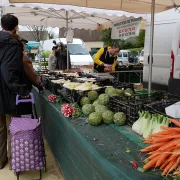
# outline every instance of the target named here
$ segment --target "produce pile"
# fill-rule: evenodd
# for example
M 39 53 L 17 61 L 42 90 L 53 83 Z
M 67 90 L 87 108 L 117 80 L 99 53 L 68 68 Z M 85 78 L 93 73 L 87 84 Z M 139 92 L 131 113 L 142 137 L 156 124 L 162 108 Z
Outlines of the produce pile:
M 103 122 L 107 124 L 115 123 L 117 125 L 121 125 L 125 124 L 126 118 L 125 114 L 122 112 L 117 112 L 115 113 L 110 110 L 108 106 L 109 102 L 109 97 L 112 96 L 121 96 L 125 94 L 124 90 L 122 90 L 116 89 L 112 87 L 108 87 L 107 89 L 106 87 L 105 93 L 103 93 L 99 95 L 97 91 L 89 91 L 87 95 L 87 96 L 82 97 L 80 101 L 80 106 L 81 104 L 83 114 L 88 117 L 88 121 L 90 125 L 98 125 L 102 123 Z
M 61 107 L 61 112 L 65 117 L 69 117 L 76 118 L 84 116 L 83 115 L 83 114 L 78 104 L 77 103 L 74 103 L 70 104 L 63 104 Z
M 145 164 L 143 168 L 145 169 L 143 170 L 147 170 L 151 168 L 158 168 L 162 171 L 163 169 L 162 176 L 168 175 L 173 172 L 173 175 L 180 175 L 180 124 L 179 120 L 171 119 L 169 120 L 173 123 L 178 127 L 169 127 L 163 126 L 160 128 L 164 131 L 151 134 L 149 137 L 144 139 L 144 143 L 150 145 L 140 151 L 143 152 L 148 153 L 148 158 L 143 161 L 147 164 Z
M 143 136 L 144 138 L 148 138 L 150 134 L 151 134 L 163 131 L 162 126 L 167 127 L 169 126 L 169 122 L 170 123 L 168 118 L 162 115 L 156 114 L 151 114 L 148 112 L 139 112 L 139 119 L 133 124 L 132 129 L 132 130 L 138 134 Z
M 85 82 L 83 83 L 75 82 L 68 81 L 64 83 L 63 87 L 65 87 L 69 89 L 73 89 L 81 91 L 96 90 L 101 88 L 103 88 L 95 84 L 92 83 L 94 82 Z

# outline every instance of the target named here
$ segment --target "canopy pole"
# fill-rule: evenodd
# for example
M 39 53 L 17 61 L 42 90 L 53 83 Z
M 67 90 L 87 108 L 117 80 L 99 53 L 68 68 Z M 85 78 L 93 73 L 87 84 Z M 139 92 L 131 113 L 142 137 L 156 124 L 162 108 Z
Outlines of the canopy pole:
M 151 87 L 152 83 L 151 85 L 152 81 L 152 70 L 153 56 L 153 52 L 154 40 L 153 42 L 154 38 L 154 24 L 155 8 L 155 0 L 152 0 L 151 9 L 151 21 L 150 36 L 150 48 L 149 53 L 150 51 L 149 64 L 149 71 L 148 86 L 148 93 L 150 96 L 152 85 Z
M 69 70 L 69 58 L 68 45 L 68 41 L 67 43 L 67 70 Z M 68 33 L 68 11 L 66 11 L 66 32 L 67 30 L 66 34 Z M 67 36 L 68 35 L 66 35 L 66 36 Z

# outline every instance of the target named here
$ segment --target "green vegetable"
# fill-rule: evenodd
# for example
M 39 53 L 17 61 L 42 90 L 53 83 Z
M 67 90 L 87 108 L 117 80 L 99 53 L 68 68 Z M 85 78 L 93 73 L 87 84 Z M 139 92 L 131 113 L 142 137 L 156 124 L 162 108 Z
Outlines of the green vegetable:
M 132 89 L 128 88 L 126 89 L 125 89 L 124 93 L 125 91 L 125 96 L 130 96 L 134 95 L 134 93 Z
M 98 97 L 98 95 L 97 91 L 92 91 L 88 92 L 88 97 L 91 101 L 95 101 Z
M 122 112 L 118 112 L 114 114 L 113 120 L 116 125 L 121 126 L 119 125 L 124 125 L 126 120 L 126 115 Z
M 164 115 L 154 114 L 152 115 L 148 112 L 144 112 L 140 113 L 139 111 L 139 116 L 140 116 L 138 120 L 133 124 L 132 129 L 135 132 L 140 135 L 143 135 L 144 138 L 148 138 L 150 134 L 160 132 L 162 131 L 161 126 L 169 126 L 169 122 L 168 118 L 163 116 Z
M 108 86 L 105 90 L 105 93 L 108 94 L 108 91 L 113 88 L 111 85 L 109 88 Z
M 123 89 L 116 89 L 118 95 L 120 96 L 124 96 L 124 92 L 125 93 Z
M 81 106 L 84 106 L 86 104 L 91 104 L 91 102 L 89 98 L 88 97 L 85 97 L 81 98 L 80 102 Z
M 109 88 L 107 91 L 107 95 L 111 96 L 116 94 L 118 96 L 117 90 L 114 88 Z
M 102 120 L 102 118 L 101 114 L 97 112 L 94 112 L 90 114 L 88 119 L 88 123 L 91 125 L 95 125 L 94 126 L 101 124 Z
M 102 105 L 97 105 L 95 108 L 95 112 L 97 112 L 101 114 L 106 111 L 107 111 L 107 107 Z
M 98 97 L 99 103 L 100 105 L 104 105 L 104 106 L 108 105 L 109 101 L 109 96 L 106 94 L 102 94 Z
M 93 103 L 94 107 L 95 106 L 99 105 L 99 101 L 97 100 L 96 99 Z
M 112 111 L 108 110 L 102 113 L 103 122 L 107 124 L 113 123 L 113 119 L 114 113 Z
M 143 125 L 147 118 L 149 114 L 148 112 L 141 112 L 143 113 L 139 112 L 139 119 L 133 124 L 132 129 L 133 131 L 140 135 L 142 135 L 142 131 L 143 133 L 142 129 Z
M 82 111 L 84 115 L 88 116 L 95 111 L 95 107 L 91 104 L 87 104 L 82 107 Z

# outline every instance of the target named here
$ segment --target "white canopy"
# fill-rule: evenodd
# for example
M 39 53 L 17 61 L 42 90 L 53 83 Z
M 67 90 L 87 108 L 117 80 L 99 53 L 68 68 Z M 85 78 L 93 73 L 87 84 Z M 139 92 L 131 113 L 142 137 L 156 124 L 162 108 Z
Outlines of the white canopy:
M 72 5 L 76 6 L 92 8 L 98 8 L 105 9 L 118 10 L 131 12 L 140 13 L 150 13 L 151 11 L 151 6 L 152 0 L 9 0 L 11 4 L 12 3 L 40 3 L 49 4 L 46 6 L 51 6 L 50 4 Z M 164 11 L 174 7 L 174 5 L 180 6 L 180 0 L 156 0 L 156 12 Z
M 33 4 L 14 4 L 19 7 L 12 7 L 7 0 L 2 0 L 4 1 L 3 6 L 3 14 L 5 14 L 9 13 L 15 15 L 19 20 L 19 24 L 22 25 L 30 25 L 30 26 L 34 25 L 56 27 L 67 27 L 67 21 L 65 20 L 68 20 L 69 27 L 73 28 L 84 29 L 89 29 L 93 30 L 98 28 L 100 24 L 104 27 L 101 28 L 109 28 L 113 22 L 114 22 L 126 17 L 141 17 L 146 18 L 146 15 L 142 14 L 137 14 L 120 11 L 104 10 L 101 9 L 85 8 L 73 6 L 63 5 L 37 4 L 39 3 Z

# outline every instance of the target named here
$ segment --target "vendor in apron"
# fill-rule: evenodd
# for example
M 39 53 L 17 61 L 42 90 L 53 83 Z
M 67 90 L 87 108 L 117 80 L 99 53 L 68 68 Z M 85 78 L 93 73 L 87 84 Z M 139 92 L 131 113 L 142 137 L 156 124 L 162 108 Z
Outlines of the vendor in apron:
M 120 50 L 120 46 L 118 45 L 113 45 L 115 46 L 109 47 L 101 48 L 96 54 L 94 58 L 94 70 L 98 72 L 105 72 L 105 69 L 108 69 L 108 71 L 115 71 L 115 69 L 117 62 L 117 54 L 118 54 Z

